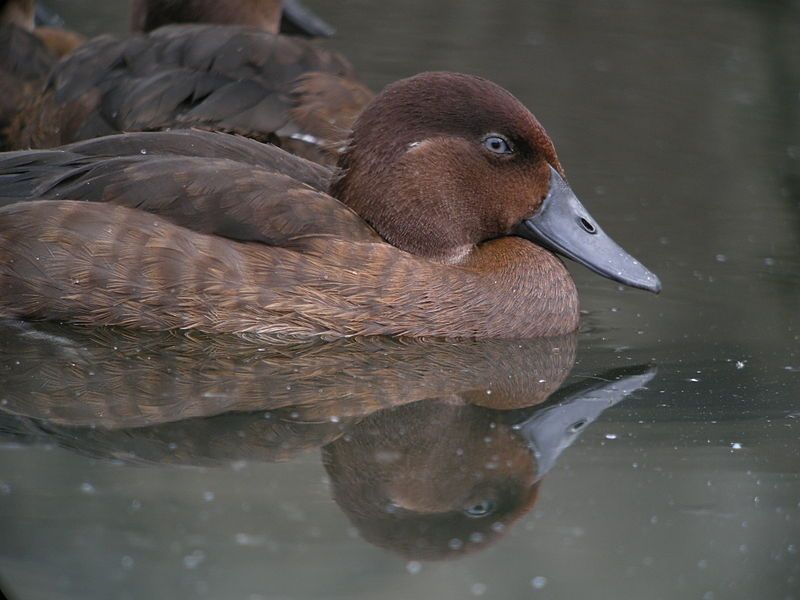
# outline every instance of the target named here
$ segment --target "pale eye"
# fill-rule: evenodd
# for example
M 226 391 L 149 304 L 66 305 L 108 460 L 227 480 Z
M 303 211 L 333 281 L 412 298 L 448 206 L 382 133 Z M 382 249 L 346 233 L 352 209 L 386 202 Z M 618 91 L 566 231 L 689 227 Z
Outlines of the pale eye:
M 495 154 L 502 155 L 511 154 L 513 151 L 509 142 L 502 136 L 495 134 L 490 134 L 483 139 L 483 145 L 486 149 Z
M 484 499 L 464 508 L 464 512 L 468 517 L 477 518 L 483 517 L 494 512 L 495 504 L 491 499 Z

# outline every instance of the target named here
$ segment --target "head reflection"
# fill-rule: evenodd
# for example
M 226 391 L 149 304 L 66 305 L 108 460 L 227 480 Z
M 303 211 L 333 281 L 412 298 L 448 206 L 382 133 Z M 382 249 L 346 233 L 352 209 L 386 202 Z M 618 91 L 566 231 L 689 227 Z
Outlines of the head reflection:
M 323 459 L 332 481 L 334 498 L 367 541 L 414 559 L 437 559 L 460 555 L 489 545 L 502 535 L 507 526 L 529 510 L 536 499 L 539 484 L 534 454 L 523 438 L 514 431 L 505 414 L 486 408 L 434 400 L 420 402 L 371 415 L 351 432 L 323 448 Z
M 332 480 L 334 498 L 367 541 L 394 551 L 410 559 L 448 559 L 483 548 L 500 539 L 510 526 L 534 506 L 542 478 L 553 466 L 559 455 L 606 409 L 649 382 L 656 372 L 651 368 L 608 371 L 603 377 L 563 387 L 547 405 L 505 411 L 439 399 L 411 404 L 373 414 L 323 449 L 323 460 Z

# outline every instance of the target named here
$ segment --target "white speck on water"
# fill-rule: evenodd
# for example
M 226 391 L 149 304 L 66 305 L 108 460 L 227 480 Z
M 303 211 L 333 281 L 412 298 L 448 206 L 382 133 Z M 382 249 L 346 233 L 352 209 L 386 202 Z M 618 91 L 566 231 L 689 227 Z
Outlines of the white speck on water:
M 88 482 L 85 482 L 81 484 L 80 489 L 82 493 L 90 495 L 96 493 L 96 489 L 92 484 Z
M 740 370 L 744 368 L 745 366 L 745 361 L 743 361 L 739 360 L 741 361 L 736 361 L 735 366 L 737 370 Z
M 534 589 L 543 589 L 547 585 L 547 581 L 546 577 L 540 576 L 536 576 L 531 580 L 531 584 Z
M 463 541 L 458 538 L 454 538 L 449 541 L 448 546 L 451 550 L 460 550 L 463 546 Z
M 266 538 L 263 536 L 247 534 L 248 533 L 236 533 L 235 536 L 235 541 L 237 545 L 242 546 L 263 546 L 266 542 Z
M 722 263 L 726 262 L 727 260 L 727 256 L 724 254 L 717 254 L 715 257 L 716 261 Z
M 413 575 L 417 574 L 421 571 L 422 567 L 421 563 L 417 561 L 409 561 L 405 567 L 407 572 Z
M 492 391 L 489 389 L 487 389 L 486 392 L 487 395 L 491 395 Z
M 765 266 L 772 266 L 776 263 L 775 262 L 774 258 L 769 257 L 765 257 L 767 258 L 764 258 L 763 262 Z
M 613 440 L 617 439 L 617 435 L 616 434 L 608 433 L 606 435 L 605 433 L 605 438 L 609 440 Z
M 334 415 L 333 415 L 328 419 L 333 423 L 338 423 L 340 422 L 340 418 L 338 416 Z
M 140 154 L 145 155 L 147 154 L 147 150 L 143 148 L 143 149 L 140 150 Z
M 696 378 L 689 378 L 688 381 L 693 382 L 699 382 L 700 380 Z
M 184 566 L 188 569 L 195 569 L 205 560 L 206 556 L 203 551 L 198 549 L 187 555 L 183 557 L 183 562 Z
M 135 562 L 131 556 L 126 555 L 121 558 L 120 563 L 123 569 L 127 570 L 131 570 L 134 566 Z
M 541 384 L 546 383 L 546 380 L 544 379 L 539 379 L 538 382 L 539 383 Z
M 213 491 L 207 491 L 203 492 L 203 497 L 204 501 L 209 502 L 210 502 L 214 501 L 215 497 L 215 495 Z
M 742 449 L 742 444 L 738 442 L 732 442 L 730 445 L 731 449 L 735 450 L 739 450 Z
M 472 594 L 476 596 L 480 596 L 484 594 L 487 590 L 487 585 L 479 582 L 475 582 L 471 587 L 470 590 Z

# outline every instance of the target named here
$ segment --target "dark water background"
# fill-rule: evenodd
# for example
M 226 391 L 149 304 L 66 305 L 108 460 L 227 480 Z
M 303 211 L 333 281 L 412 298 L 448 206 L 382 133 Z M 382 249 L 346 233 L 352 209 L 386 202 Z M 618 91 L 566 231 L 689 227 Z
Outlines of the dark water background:
M 4 327 L 0 333 L 4 438 L 0 450 L 0 579 L 9 598 L 224 598 L 228 599 L 383 598 L 800 598 L 800 3 L 789 1 L 394 0 L 307 2 L 338 28 L 338 37 L 326 45 L 346 53 L 372 88 L 423 70 L 455 70 L 485 75 L 512 90 L 537 116 L 552 135 L 573 189 L 610 234 L 661 277 L 665 291 L 657 297 L 619 287 L 575 267 L 584 314 L 575 363 L 567 381 L 579 391 L 563 396 L 553 430 L 539 411 L 523 408 L 542 399 L 538 382 L 567 375 L 566 341 L 543 349 L 529 345 L 341 348 L 307 351 L 304 360 L 270 355 L 272 371 L 256 376 L 259 355 L 204 342 L 139 339 L 111 332 L 97 338 L 72 329 Z M 553 439 L 540 443 L 557 461 L 537 485 L 538 496 L 507 521 L 476 520 L 475 532 L 444 533 L 448 560 L 429 560 L 385 547 L 393 544 L 358 529 L 359 509 L 344 509 L 340 485 L 349 477 L 332 468 L 343 435 L 395 440 L 407 462 L 393 471 L 351 466 L 367 479 L 359 493 L 391 483 L 396 494 L 435 504 L 463 482 L 443 454 L 494 444 L 506 430 L 501 413 L 462 408 L 452 397 L 466 390 L 512 400 L 517 425 L 533 417 Z M 128 8 L 121 2 L 51 0 L 68 23 L 88 35 L 126 30 Z M 585 384 L 621 376 L 617 368 L 654 364 L 658 372 L 650 382 L 604 411 L 574 407 L 611 400 Z M 256 418 L 220 417 L 181 421 L 228 411 L 259 411 Z M 481 469 L 495 469 L 496 449 L 485 449 Z M 273 418 L 283 424 L 265 434 L 258 427 Z M 571 437 L 564 432 L 583 419 L 586 429 Z M 396 460 L 395 450 L 374 456 L 378 463 Z M 509 481 L 525 476 L 509 466 Z M 390 409 L 352 408 L 360 402 Z

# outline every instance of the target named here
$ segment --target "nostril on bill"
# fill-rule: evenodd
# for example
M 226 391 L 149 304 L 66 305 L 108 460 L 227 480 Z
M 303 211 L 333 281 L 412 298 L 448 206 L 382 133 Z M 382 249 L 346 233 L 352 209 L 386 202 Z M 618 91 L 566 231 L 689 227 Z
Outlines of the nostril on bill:
M 594 224 L 584 217 L 580 217 L 578 220 L 582 228 L 586 231 L 591 234 L 596 234 L 597 230 Z

